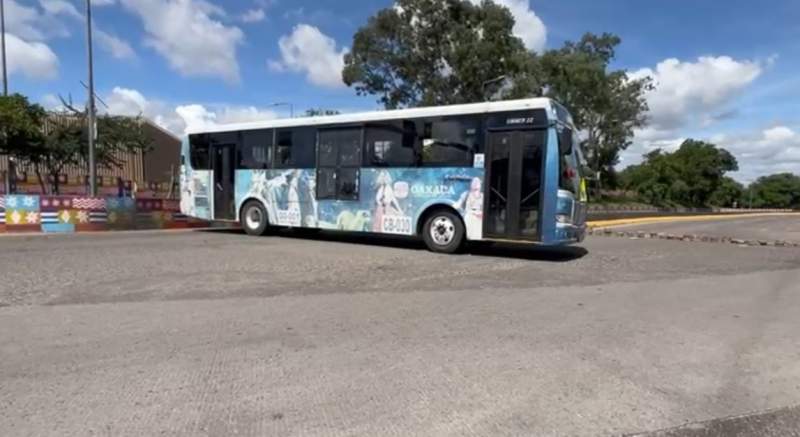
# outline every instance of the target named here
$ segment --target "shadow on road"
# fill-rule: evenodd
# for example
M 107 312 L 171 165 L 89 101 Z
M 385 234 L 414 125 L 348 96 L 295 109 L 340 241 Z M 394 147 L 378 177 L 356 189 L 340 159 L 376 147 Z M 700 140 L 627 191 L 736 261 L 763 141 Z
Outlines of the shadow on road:
M 528 260 L 552 262 L 567 262 L 580 259 L 589 253 L 586 249 L 578 246 L 550 247 L 531 245 L 519 243 L 472 242 L 466 246 L 463 254 L 469 255 Z M 298 229 L 281 229 L 272 234 L 277 237 L 317 241 L 323 241 L 374 246 L 389 247 L 398 249 L 423 251 L 427 250 L 423 242 L 417 238 L 402 236 L 343 232 L 337 231 L 333 232 L 320 230 Z M 199 232 L 245 235 L 241 229 L 205 229 Z

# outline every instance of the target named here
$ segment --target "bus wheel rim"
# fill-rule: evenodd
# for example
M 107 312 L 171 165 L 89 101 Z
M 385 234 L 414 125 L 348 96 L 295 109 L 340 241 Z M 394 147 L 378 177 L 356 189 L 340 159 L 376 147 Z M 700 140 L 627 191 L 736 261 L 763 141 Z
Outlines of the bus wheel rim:
M 249 229 L 258 229 L 260 226 L 263 220 L 261 211 L 257 207 L 249 208 L 246 214 L 245 219 L 246 224 Z
M 433 220 L 429 231 L 432 239 L 438 245 L 445 246 L 451 243 L 455 237 L 455 225 L 451 219 L 447 217 L 441 216 Z

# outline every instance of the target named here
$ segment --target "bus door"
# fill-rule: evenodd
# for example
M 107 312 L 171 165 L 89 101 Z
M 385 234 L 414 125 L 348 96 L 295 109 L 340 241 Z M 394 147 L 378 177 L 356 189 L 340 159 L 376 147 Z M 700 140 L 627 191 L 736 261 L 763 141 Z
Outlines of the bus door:
M 486 237 L 513 239 L 537 239 L 539 235 L 539 208 L 542 182 L 544 146 L 547 130 L 490 131 L 487 152 L 487 202 L 484 227 Z
M 213 191 L 214 199 L 213 203 L 214 207 L 214 219 L 219 220 L 235 220 L 234 190 L 235 160 L 235 145 L 231 144 L 220 144 L 218 145 L 213 145 L 211 154 L 214 186 Z

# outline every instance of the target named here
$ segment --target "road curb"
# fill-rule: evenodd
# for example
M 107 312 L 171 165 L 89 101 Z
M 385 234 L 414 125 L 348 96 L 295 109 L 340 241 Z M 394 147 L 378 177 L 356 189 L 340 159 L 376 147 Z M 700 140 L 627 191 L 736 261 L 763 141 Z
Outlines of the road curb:
M 732 244 L 740 246 L 757 247 L 777 247 L 800 248 L 800 242 L 793 242 L 781 240 L 762 240 L 742 239 L 731 237 L 720 237 L 704 235 L 690 234 L 677 234 L 658 232 L 632 231 L 620 231 L 609 228 L 589 228 L 586 233 L 593 236 L 612 237 L 632 239 L 653 239 L 688 242 L 698 242 L 724 244 Z

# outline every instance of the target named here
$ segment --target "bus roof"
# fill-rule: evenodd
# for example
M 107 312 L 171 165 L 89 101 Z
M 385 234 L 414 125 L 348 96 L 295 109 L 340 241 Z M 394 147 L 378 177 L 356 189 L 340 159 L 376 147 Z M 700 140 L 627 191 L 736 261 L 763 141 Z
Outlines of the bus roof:
M 554 102 L 548 98 L 532 98 L 525 99 L 442 106 L 423 107 L 407 109 L 378 111 L 325 116 L 276 119 L 252 122 L 221 125 L 206 129 L 189 129 L 188 134 L 223 132 L 246 130 L 341 124 L 380 121 L 409 118 L 417 118 L 471 114 L 476 114 L 535 109 L 547 109 L 549 115 Z

